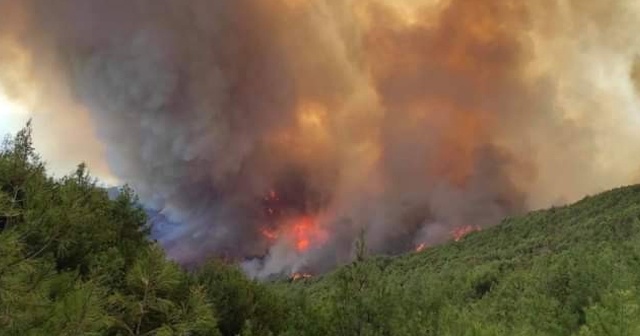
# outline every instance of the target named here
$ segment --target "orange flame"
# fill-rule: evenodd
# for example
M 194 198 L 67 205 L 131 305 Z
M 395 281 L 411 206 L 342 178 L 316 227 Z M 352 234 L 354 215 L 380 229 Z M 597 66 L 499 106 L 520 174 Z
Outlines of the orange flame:
M 457 242 L 470 233 L 477 231 L 481 231 L 481 228 L 478 226 L 473 226 L 469 225 L 467 226 L 459 227 L 453 230 L 451 233 L 455 242 Z
M 290 241 L 297 252 L 304 252 L 308 250 L 312 247 L 324 244 L 327 240 L 329 235 L 326 230 L 318 226 L 316 221 L 314 218 L 307 216 L 296 218 L 296 219 L 276 229 L 272 229 L 267 227 L 260 228 L 260 234 L 270 241 L 274 241 L 282 237 Z
M 269 228 L 263 228 L 260 230 L 262 235 L 266 238 L 273 241 L 278 239 L 279 235 L 277 231 Z
M 302 273 L 296 272 L 291 275 L 291 279 L 292 281 L 296 281 L 302 279 L 307 279 L 312 277 L 312 275 L 308 273 Z
M 427 247 L 425 243 L 423 243 L 419 244 L 415 249 L 415 253 L 420 252 L 426 249 L 426 247 Z
M 295 247 L 298 252 L 305 252 L 310 248 L 312 244 L 323 244 L 328 239 L 328 232 L 317 226 L 316 221 L 309 217 L 305 216 L 295 221 L 292 227 L 292 235 L 295 242 Z

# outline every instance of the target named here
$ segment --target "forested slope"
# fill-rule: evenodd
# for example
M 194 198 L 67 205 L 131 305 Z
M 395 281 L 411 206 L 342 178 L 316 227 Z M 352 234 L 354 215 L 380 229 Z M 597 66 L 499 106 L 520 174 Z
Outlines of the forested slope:
M 262 285 L 249 280 L 236 268 L 212 261 L 196 272 L 189 273 L 165 257 L 162 250 L 151 241 L 145 213 L 129 188 L 122 188 L 115 199 L 110 199 L 107 190 L 97 186 L 84 165 L 79 165 L 76 172 L 60 179 L 48 177 L 43 164 L 32 147 L 30 124 L 13 138 L 4 142 L 0 155 L 0 335 L 220 335 L 234 335 L 242 331 L 246 333 L 268 334 L 272 330 L 279 333 L 285 315 L 278 307 L 285 306 Z M 256 321 L 247 325 L 249 319 Z
M 73 174 L 59 179 L 50 178 L 32 146 L 29 126 L 5 143 L 0 151 L 0 335 L 403 335 L 640 335 L 640 186 L 622 188 L 588 198 L 570 206 L 539 211 L 521 217 L 507 219 L 498 226 L 470 234 L 458 241 L 397 257 L 369 257 L 364 239 L 354 242 L 354 262 L 325 275 L 302 280 L 262 283 L 248 279 L 237 267 L 213 260 L 190 272 L 167 259 L 160 248 L 149 239 L 149 223 L 133 192 L 125 186 L 114 200 L 88 174 L 83 164 Z
M 390 258 L 378 257 L 344 267 L 324 277 L 300 283 L 298 287 L 312 307 L 335 306 L 335 315 L 328 319 L 336 323 L 342 335 L 355 334 L 416 335 L 568 335 L 576 333 L 584 335 L 640 335 L 640 298 L 638 290 L 640 283 L 640 185 L 618 189 L 585 199 L 573 205 L 534 212 L 522 217 L 505 219 L 499 226 L 470 234 L 459 241 L 431 248 L 419 253 Z

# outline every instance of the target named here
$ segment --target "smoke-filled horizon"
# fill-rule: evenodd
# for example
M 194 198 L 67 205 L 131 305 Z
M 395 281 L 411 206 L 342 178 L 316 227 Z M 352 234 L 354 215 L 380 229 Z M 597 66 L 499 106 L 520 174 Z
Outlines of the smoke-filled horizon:
M 229 1 L 109 0 L 22 1 L 0 0 L 0 10 L 7 19 L 0 23 L 0 83 L 4 91 L 40 112 L 33 117 L 49 121 L 42 133 L 53 142 L 61 138 L 67 147 L 85 146 L 108 163 L 111 173 L 135 187 L 144 201 L 180 223 L 162 241 L 170 256 L 188 264 L 215 255 L 247 260 L 244 268 L 258 276 L 303 270 L 322 271 L 350 259 L 353 242 L 362 230 L 372 253 L 396 253 L 445 241 L 460 232 L 496 224 L 504 217 L 547 206 L 563 204 L 608 188 L 637 182 L 640 175 L 640 36 L 640 6 L 635 1 L 579 0 L 508 1 L 500 0 L 241 0 Z

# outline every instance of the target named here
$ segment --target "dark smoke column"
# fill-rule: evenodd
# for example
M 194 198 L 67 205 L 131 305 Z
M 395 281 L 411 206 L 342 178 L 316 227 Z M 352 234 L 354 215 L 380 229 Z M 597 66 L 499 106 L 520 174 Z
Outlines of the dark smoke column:
M 454 239 L 467 232 L 498 223 L 504 217 L 537 207 L 562 202 L 629 180 L 628 173 L 636 170 L 629 158 L 640 142 L 636 130 L 618 108 L 615 115 L 605 107 L 625 99 L 610 99 L 582 114 L 572 98 L 602 94 L 584 70 L 569 72 L 573 59 L 556 53 L 558 32 L 548 24 L 567 25 L 577 21 L 596 28 L 579 36 L 580 49 L 596 59 L 629 51 L 598 35 L 623 36 L 621 26 L 600 22 L 592 7 L 547 1 L 543 4 L 504 0 L 397 1 L 385 0 L 135 0 L 70 0 L 53 2 L 46 0 L 0 1 L 10 24 L 0 22 L 0 58 L 17 49 L 31 62 L 25 78 L 39 82 L 38 90 L 73 93 L 69 99 L 86 109 L 105 146 L 113 173 L 136 188 L 146 204 L 180 225 L 163 234 L 162 242 L 171 257 L 190 265 L 215 255 L 240 261 L 253 275 L 264 276 L 285 272 L 320 272 L 351 259 L 354 240 L 362 230 L 373 253 L 400 253 Z M 626 18 L 632 11 L 621 2 L 608 6 L 612 17 Z M 605 0 L 584 0 L 591 4 L 603 5 Z M 636 36 L 619 39 L 632 44 Z M 637 99 L 635 90 L 624 98 Z M 626 58 L 612 63 L 620 68 Z M 575 60 L 587 56 L 574 52 Z M 601 150 L 602 144 L 618 144 Z

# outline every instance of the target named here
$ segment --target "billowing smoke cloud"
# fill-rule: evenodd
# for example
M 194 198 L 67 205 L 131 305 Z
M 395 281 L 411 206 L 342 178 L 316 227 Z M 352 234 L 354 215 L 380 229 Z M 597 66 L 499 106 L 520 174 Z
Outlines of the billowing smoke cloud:
M 303 270 L 322 271 L 350 258 L 353 242 L 362 230 L 373 253 L 395 253 L 448 240 L 456 229 L 494 225 L 507 216 L 543 206 L 571 201 L 587 194 L 634 181 L 640 168 L 639 37 L 640 8 L 634 1 L 576 0 L 543 0 L 530 5 L 522 1 L 486 0 L 413 1 L 369 0 L 242 0 L 226 1 L 112 0 L 20 1 L 0 0 L 0 8 L 12 18 L 0 26 L 0 56 L 19 74 L 0 78 L 21 99 L 33 98 L 32 93 L 62 121 L 89 117 L 106 151 L 111 170 L 122 180 L 130 182 L 148 204 L 161 209 L 181 226 L 163 239 L 169 254 L 182 262 L 196 262 L 212 255 L 251 259 L 244 266 L 256 275 Z M 81 113 L 70 118 L 69 105 Z

